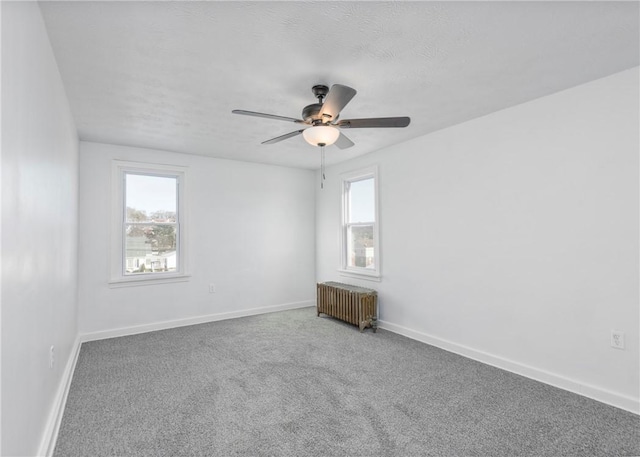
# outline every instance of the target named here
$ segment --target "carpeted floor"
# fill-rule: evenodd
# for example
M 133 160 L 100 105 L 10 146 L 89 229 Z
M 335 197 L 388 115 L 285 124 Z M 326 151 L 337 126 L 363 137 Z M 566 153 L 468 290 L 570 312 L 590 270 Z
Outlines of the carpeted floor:
M 361 334 L 357 328 L 326 317 L 316 317 L 314 308 L 300 309 L 174 329 L 83 344 L 70 391 L 54 456 L 342 456 L 607 456 L 640 455 L 640 416 L 437 349 L 383 330 Z

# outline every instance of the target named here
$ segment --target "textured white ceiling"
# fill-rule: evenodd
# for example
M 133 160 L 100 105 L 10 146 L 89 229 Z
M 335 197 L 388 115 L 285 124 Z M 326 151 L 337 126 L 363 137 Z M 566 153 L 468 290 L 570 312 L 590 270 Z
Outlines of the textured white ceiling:
M 405 129 L 365 129 L 344 131 L 357 145 L 349 150 L 327 147 L 327 163 L 331 164 L 639 65 L 639 3 L 633 2 L 119 2 L 41 2 L 41 7 L 81 139 L 297 167 L 318 168 L 320 152 L 298 137 L 273 145 L 260 145 L 263 141 L 298 129 L 296 124 L 231 114 L 235 108 L 298 118 L 304 105 L 316 102 L 311 92 L 312 85 L 340 83 L 355 88 L 359 92 L 341 114 L 342 119 L 367 117 L 410 116 L 413 122 Z

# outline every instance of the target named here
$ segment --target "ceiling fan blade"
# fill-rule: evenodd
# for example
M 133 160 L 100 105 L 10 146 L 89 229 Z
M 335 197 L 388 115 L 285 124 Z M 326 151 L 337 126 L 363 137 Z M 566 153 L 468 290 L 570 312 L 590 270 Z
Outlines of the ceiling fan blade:
M 360 119 L 340 120 L 336 125 L 341 128 L 398 128 L 407 127 L 410 123 L 410 117 L 390 117 L 388 118 L 368 118 Z
M 334 84 L 331 88 L 323 104 L 322 109 L 320 114 L 323 116 L 323 122 L 331 121 L 337 119 L 339 114 L 341 111 L 357 93 L 355 89 L 339 84 Z
M 351 147 L 355 145 L 354 144 L 347 136 L 342 133 L 340 133 L 340 135 L 334 144 L 340 149 L 346 149 Z
M 232 113 L 237 114 L 266 118 L 271 119 L 280 120 L 299 123 L 305 123 L 303 120 L 287 117 L 276 115 L 262 113 L 243 110 L 233 110 Z
M 260 144 L 272 144 L 291 138 L 296 136 L 300 134 L 305 130 L 303 129 L 296 131 L 277 137 L 271 139 L 263 142 Z

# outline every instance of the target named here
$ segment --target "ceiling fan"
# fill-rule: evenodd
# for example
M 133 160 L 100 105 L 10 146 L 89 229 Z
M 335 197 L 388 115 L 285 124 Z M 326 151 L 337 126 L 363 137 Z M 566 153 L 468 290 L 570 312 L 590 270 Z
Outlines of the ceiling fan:
M 356 94 L 356 90 L 345 85 L 335 84 L 330 89 L 324 85 L 316 85 L 312 87 L 312 91 L 318 102 L 304 107 L 302 111 L 302 119 L 242 110 L 233 110 L 232 113 L 237 114 L 260 117 L 302 124 L 304 128 L 262 142 L 262 144 L 273 144 L 302 134 L 304 138 L 310 145 L 323 147 L 334 144 L 341 149 L 345 149 L 354 146 L 353 142 L 338 129 L 369 128 L 399 128 L 408 126 L 410 122 L 410 117 L 365 118 L 359 119 L 339 120 L 339 115 L 342 110 Z

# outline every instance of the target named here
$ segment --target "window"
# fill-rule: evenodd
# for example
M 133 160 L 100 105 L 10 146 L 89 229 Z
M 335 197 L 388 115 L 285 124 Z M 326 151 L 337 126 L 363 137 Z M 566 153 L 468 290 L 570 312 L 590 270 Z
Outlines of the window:
M 184 280 L 186 273 L 184 206 L 185 170 L 180 168 L 115 161 L 113 173 L 115 186 L 113 209 L 112 258 L 111 284 L 127 283 L 138 284 L 142 281 L 153 282 L 164 282 L 168 280 Z
M 380 278 L 380 257 L 377 212 L 377 169 L 373 168 L 357 171 L 342 176 L 343 211 L 342 224 L 342 273 L 347 274 L 361 275 L 376 278 Z

